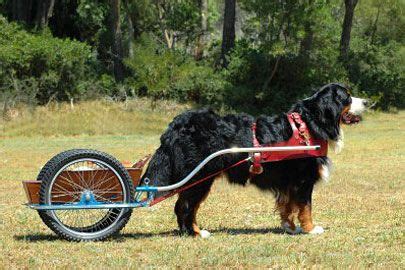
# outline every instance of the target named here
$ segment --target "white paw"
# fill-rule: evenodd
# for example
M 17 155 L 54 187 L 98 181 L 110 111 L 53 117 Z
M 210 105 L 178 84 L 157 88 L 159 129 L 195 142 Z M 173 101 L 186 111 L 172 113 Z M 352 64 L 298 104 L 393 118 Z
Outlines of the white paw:
M 307 233 L 312 234 L 320 234 L 324 233 L 324 229 L 320 226 L 316 226 L 309 232 Z
M 199 234 L 201 238 L 208 238 L 212 235 L 211 234 L 209 231 L 205 230 L 200 230 Z
M 291 228 L 288 223 L 284 223 L 282 226 L 286 233 L 287 232 L 289 234 L 293 234 L 293 235 L 302 233 L 302 228 L 298 226 L 293 230 Z

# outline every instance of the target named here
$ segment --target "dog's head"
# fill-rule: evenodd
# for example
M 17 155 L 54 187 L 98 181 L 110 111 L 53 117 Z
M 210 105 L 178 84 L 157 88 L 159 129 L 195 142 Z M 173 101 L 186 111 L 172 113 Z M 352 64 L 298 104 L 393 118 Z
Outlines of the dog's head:
M 361 114 L 366 110 L 367 100 L 351 96 L 349 89 L 346 85 L 338 83 L 332 83 L 322 87 L 311 99 L 315 102 L 323 117 L 328 117 L 331 119 L 321 119 L 324 120 L 329 120 L 334 121 L 338 124 L 342 123 L 347 124 L 351 124 L 358 123 L 361 119 Z
M 332 83 L 324 86 L 312 96 L 297 104 L 297 107 L 292 109 L 299 112 L 300 112 L 312 131 L 316 137 L 331 141 L 338 142 L 343 139 L 343 134 L 340 127 L 341 124 L 351 124 L 358 123 L 361 119 L 361 115 L 366 108 L 367 100 L 350 96 L 349 88 L 346 85 L 338 83 Z

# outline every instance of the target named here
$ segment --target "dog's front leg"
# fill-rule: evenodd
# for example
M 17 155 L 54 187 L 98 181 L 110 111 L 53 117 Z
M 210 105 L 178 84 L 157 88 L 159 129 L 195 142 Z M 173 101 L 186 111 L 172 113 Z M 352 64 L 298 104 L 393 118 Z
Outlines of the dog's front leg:
M 320 234 L 324 232 L 324 230 L 322 227 L 313 225 L 312 214 L 312 209 L 311 204 L 312 203 L 309 202 L 305 203 L 299 203 L 297 204 L 298 212 L 298 219 L 300 222 L 302 229 L 304 233 L 315 234 Z

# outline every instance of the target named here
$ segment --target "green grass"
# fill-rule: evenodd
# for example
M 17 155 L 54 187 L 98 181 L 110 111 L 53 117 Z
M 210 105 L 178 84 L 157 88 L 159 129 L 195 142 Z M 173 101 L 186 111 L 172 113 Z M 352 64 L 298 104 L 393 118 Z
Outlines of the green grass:
M 0 268 L 44 268 L 49 266 L 66 268 L 151 267 L 171 268 L 178 267 L 206 267 L 339 268 L 405 268 L 405 181 L 403 172 L 405 161 L 405 112 L 394 114 L 375 113 L 366 115 L 365 121 L 357 126 L 345 127 L 345 150 L 339 155 L 330 154 L 335 164 L 331 182 L 317 186 L 314 195 L 314 220 L 327 230 L 323 235 L 316 236 L 304 235 L 292 236 L 280 233 L 278 216 L 274 211 L 274 198 L 269 194 L 261 192 L 253 187 L 244 188 L 227 184 L 222 178 L 217 180 L 211 193 L 199 212 L 198 220 L 201 227 L 212 232 L 212 237 L 208 239 L 197 239 L 176 236 L 175 231 L 177 227 L 173 211 L 174 197 L 151 208 L 135 210 L 129 223 L 118 237 L 106 242 L 88 243 L 70 243 L 55 236 L 40 220 L 37 213 L 21 205 L 26 201 L 20 181 L 35 178 L 42 165 L 55 154 L 69 148 L 93 148 L 108 152 L 122 160 L 136 160 L 157 147 L 159 135 L 173 116 L 184 108 L 173 107 L 169 113 L 162 109 L 158 112 L 140 106 L 136 109 L 129 110 L 117 105 L 110 105 L 85 103 L 78 106 L 72 112 L 68 107 L 52 110 L 40 108 L 34 113 L 27 113 L 11 122 L 2 122 L 3 134 L 0 143 Z M 94 116 L 94 110 L 100 111 L 104 110 L 101 124 Z M 84 126 L 76 122 L 84 116 L 86 120 Z

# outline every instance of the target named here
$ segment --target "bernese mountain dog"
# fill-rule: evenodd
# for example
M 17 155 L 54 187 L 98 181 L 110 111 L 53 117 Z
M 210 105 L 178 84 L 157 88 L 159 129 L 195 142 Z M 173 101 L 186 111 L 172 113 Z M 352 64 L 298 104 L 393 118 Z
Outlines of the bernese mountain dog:
M 267 145 L 288 140 L 292 136 L 293 132 L 286 113 L 274 116 L 260 116 L 256 118 L 247 114 L 231 114 L 223 117 L 208 109 L 189 110 L 174 118 L 160 139 L 161 144 L 152 157 L 142 179 L 149 178 L 155 186 L 161 186 L 173 184 L 185 177 L 203 160 L 211 154 L 222 149 L 237 147 L 253 147 L 253 136 L 252 125 L 256 122 L 256 137 L 261 145 Z M 281 225 L 286 232 L 292 234 L 302 233 L 319 234 L 324 232 L 323 227 L 313 225 L 311 210 L 312 193 L 314 186 L 320 180 L 326 180 L 329 176 L 329 170 L 331 163 L 328 157 L 311 157 L 263 163 L 263 173 L 252 175 L 249 171 L 250 164 L 244 163 L 227 171 L 227 177 L 231 183 L 244 185 L 248 182 L 263 190 L 271 191 L 276 196 L 276 209 L 280 212 Z M 312 137 L 328 141 L 331 148 L 338 152 L 342 151 L 343 143 L 343 132 L 341 128 L 342 123 L 348 124 L 357 123 L 360 119 L 360 115 L 366 107 L 366 100 L 350 96 L 347 86 L 339 83 L 332 83 L 322 87 L 313 95 L 293 105 L 289 112 L 297 112 L 306 124 Z M 205 230 L 200 230 L 196 223 L 196 215 L 201 202 L 207 197 L 215 177 L 214 177 L 180 193 L 174 209 L 181 234 L 186 234 L 194 236 L 208 237 L 210 233 Z M 191 181 L 195 181 L 227 167 L 249 156 L 246 152 L 221 156 L 208 163 Z M 294 221 L 297 217 L 300 226 L 295 225 Z

